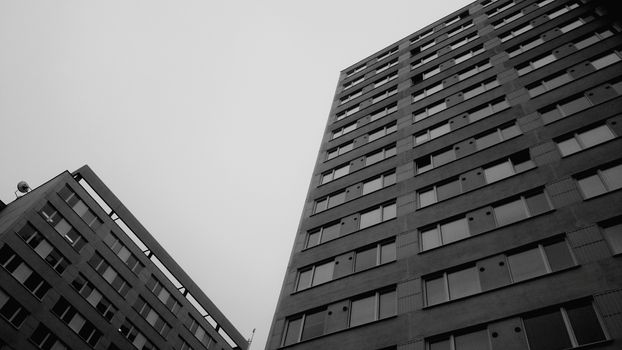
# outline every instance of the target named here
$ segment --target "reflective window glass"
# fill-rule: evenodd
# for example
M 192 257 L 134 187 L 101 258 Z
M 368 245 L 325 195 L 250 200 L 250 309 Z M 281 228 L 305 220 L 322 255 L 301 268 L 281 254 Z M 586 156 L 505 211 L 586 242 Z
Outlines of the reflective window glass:
M 540 350 L 565 349 L 573 347 L 567 330 L 561 314 L 559 310 L 555 310 L 528 317 L 524 317 L 523 321 L 527 335 L 530 350 Z
M 449 289 L 450 299 L 454 299 L 474 294 L 480 292 L 481 288 L 479 282 L 479 275 L 476 267 L 471 267 L 463 270 L 447 274 Z
M 382 220 L 382 212 L 381 208 L 378 208 L 371 211 L 361 214 L 360 219 L 360 229 L 362 229 L 376 224 L 381 222 Z
M 526 251 L 511 255 L 507 257 L 510 270 L 514 282 L 517 282 L 528 279 L 545 274 L 547 271 L 539 248 L 537 247 Z
M 335 262 L 331 261 L 317 266 L 315 268 L 312 285 L 314 286 L 332 280 L 333 273 L 334 267 L 334 263 Z
M 588 177 L 578 180 L 578 184 L 583 193 L 585 198 L 590 198 L 607 192 L 603 184 L 598 175 L 593 175 Z

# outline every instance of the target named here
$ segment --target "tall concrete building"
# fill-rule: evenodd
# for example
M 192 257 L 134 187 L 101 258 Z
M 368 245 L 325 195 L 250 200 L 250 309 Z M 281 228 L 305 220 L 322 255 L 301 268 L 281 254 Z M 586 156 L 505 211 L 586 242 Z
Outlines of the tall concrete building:
M 27 350 L 33 349 L 50 350 L 80 349 L 113 350 L 127 349 L 152 350 L 246 350 L 249 344 L 201 290 L 87 165 L 72 173 L 64 172 L 7 205 L 0 202 L 0 349 Z
M 562 0 L 484 0 L 470 4 L 342 71 L 270 332 L 266 349 L 413 350 L 495 350 L 622 349 L 622 191 L 622 31 L 614 1 Z

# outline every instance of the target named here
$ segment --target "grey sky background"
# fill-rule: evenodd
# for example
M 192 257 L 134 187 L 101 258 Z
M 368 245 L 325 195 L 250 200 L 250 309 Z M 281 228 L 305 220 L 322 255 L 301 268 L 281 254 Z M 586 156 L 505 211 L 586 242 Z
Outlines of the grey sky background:
M 0 200 L 12 202 L 17 181 L 26 180 L 34 188 L 61 172 L 88 164 L 149 230 L 246 337 L 257 327 L 252 350 L 264 347 L 340 71 L 350 65 L 471 2 L 463 0 L 441 1 L 289 1 L 285 0 L 243 1 L 64 1 L 0 0 Z

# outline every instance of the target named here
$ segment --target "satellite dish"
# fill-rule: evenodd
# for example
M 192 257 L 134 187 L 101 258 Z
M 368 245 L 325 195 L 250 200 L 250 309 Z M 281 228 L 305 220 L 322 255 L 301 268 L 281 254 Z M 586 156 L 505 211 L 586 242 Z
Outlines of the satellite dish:
M 19 181 L 17 185 L 17 190 L 22 193 L 26 193 L 30 191 L 31 189 L 27 182 L 25 181 Z

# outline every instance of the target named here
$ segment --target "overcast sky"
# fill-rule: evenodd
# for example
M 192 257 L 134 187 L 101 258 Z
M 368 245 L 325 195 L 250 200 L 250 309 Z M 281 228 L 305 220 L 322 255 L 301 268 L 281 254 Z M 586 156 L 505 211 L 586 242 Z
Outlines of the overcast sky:
M 0 0 L 0 200 L 12 202 L 17 181 L 26 180 L 34 188 L 65 170 L 74 171 L 85 163 L 90 166 L 247 338 L 257 328 L 252 350 L 263 350 L 274 311 L 340 71 L 350 65 L 469 3 L 471 1 L 366 1 L 289 1 L 136 1 L 124 0 L 86 1 Z

